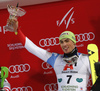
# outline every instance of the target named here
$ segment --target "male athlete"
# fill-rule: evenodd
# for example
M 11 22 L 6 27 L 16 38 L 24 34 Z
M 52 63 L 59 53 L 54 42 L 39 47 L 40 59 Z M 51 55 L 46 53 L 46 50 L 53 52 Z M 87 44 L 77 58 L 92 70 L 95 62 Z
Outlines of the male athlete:
M 53 68 L 56 74 L 58 86 L 58 91 L 87 91 L 87 85 L 90 74 L 91 73 L 90 68 L 89 62 L 88 55 L 83 54 L 78 52 L 78 51 L 75 45 L 76 45 L 76 41 L 75 36 L 71 31 L 64 31 L 59 37 L 59 42 L 62 49 L 64 53 L 65 54 L 52 53 L 45 50 L 37 46 L 20 31 L 22 30 L 18 30 L 18 35 L 16 36 L 18 36 L 25 47 L 29 52 L 35 55 L 44 61 L 50 64 Z M 15 22 L 13 22 L 13 26 L 17 31 L 18 27 L 18 21 L 15 20 Z M 12 20 L 8 20 L 8 24 L 10 22 L 12 22 Z

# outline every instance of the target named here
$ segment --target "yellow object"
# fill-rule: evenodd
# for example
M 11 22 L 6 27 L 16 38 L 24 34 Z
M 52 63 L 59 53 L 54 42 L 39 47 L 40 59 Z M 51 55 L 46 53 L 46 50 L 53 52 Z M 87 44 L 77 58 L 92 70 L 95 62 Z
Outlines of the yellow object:
M 89 44 L 87 47 L 89 58 L 91 70 L 92 82 L 93 86 L 94 84 L 95 83 L 97 78 L 98 78 L 96 74 L 95 67 L 94 63 L 97 62 L 98 62 L 98 46 L 97 48 L 96 44 Z
M 19 32 L 15 32 L 15 35 L 19 34 L 17 33 Z

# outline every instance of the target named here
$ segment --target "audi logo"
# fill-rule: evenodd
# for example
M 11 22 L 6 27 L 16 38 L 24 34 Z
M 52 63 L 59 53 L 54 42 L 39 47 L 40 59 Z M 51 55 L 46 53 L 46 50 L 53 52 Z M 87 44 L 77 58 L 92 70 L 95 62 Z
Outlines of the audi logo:
M 42 39 L 39 41 L 39 45 L 42 47 L 45 47 L 48 46 L 46 47 L 50 46 L 59 45 L 59 37 L 53 37 L 55 38 L 52 37 L 50 38 Z M 95 36 L 96 35 L 92 32 L 88 32 L 90 33 L 85 33 L 75 34 L 76 40 L 76 42 L 91 41 L 94 40 Z
M 90 33 L 86 33 L 82 34 L 83 33 L 79 34 L 75 34 L 76 39 L 76 43 L 77 42 L 90 41 L 94 40 L 95 36 L 96 35 L 92 32 L 88 32 Z
M 58 89 L 58 84 L 56 83 L 52 83 L 50 84 L 46 84 L 44 87 L 44 91 L 57 91 Z
M 22 87 L 12 88 L 11 91 L 33 91 L 32 87 L 30 86 L 26 86 L 28 87 Z
M 30 70 L 30 65 L 26 63 L 26 64 L 15 65 L 11 65 L 9 68 L 9 72 L 12 73 L 27 72 Z
M 42 68 L 46 70 L 48 69 L 52 69 L 52 66 L 49 66 L 51 65 L 46 62 L 43 62 L 42 64 Z
M 42 39 L 39 41 L 39 45 L 42 47 L 49 46 L 59 45 L 59 37 L 55 37 L 54 39 L 53 37 L 51 38 Z

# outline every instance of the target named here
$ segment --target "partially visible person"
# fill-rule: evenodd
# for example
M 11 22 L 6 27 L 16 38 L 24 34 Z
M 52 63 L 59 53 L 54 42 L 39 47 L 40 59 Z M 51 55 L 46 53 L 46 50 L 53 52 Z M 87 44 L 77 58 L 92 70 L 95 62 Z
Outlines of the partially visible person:
M 96 74 L 98 78 L 97 79 L 94 85 L 92 86 L 91 91 L 100 91 L 100 62 L 96 62 L 95 65 Z
M 3 88 L 0 88 L 0 91 L 11 91 L 11 87 L 9 81 L 8 83 L 7 79 L 4 80 L 4 84 Z M 0 72 L 0 76 L 1 78 L 1 70 Z M 0 78 L 0 82 L 2 81 Z

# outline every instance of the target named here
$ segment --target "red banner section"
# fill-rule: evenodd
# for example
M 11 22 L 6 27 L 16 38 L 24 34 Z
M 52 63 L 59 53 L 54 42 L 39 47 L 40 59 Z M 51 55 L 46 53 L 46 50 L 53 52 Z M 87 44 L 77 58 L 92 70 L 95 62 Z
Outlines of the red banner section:
M 27 14 L 22 17 L 19 18 L 19 26 L 24 34 L 30 39 L 38 46 L 51 52 L 54 52 L 63 53 L 59 45 L 59 41 L 58 38 L 61 32 L 68 30 L 74 32 L 76 37 L 77 44 L 76 47 L 77 47 L 79 52 L 86 53 L 87 55 L 87 45 L 91 43 L 96 43 L 99 49 L 100 41 L 99 43 L 100 17 L 100 1 L 98 0 L 72 0 L 68 0 L 68 1 L 46 4 L 33 6 L 23 7 L 22 8 L 26 10 Z M 35 56 L 26 51 L 26 50 L 20 41 L 14 33 L 9 32 L 4 29 L 4 27 L 9 16 L 7 10 L 0 10 L 0 53 L 1 59 L 0 66 L 7 66 L 9 69 L 9 74 L 8 81 L 10 82 L 12 91 L 22 91 L 20 90 L 27 91 L 57 91 L 57 85 L 56 76 L 54 71 L 52 67 L 46 63 Z M 87 87 L 90 89 L 91 85 L 91 78 Z

